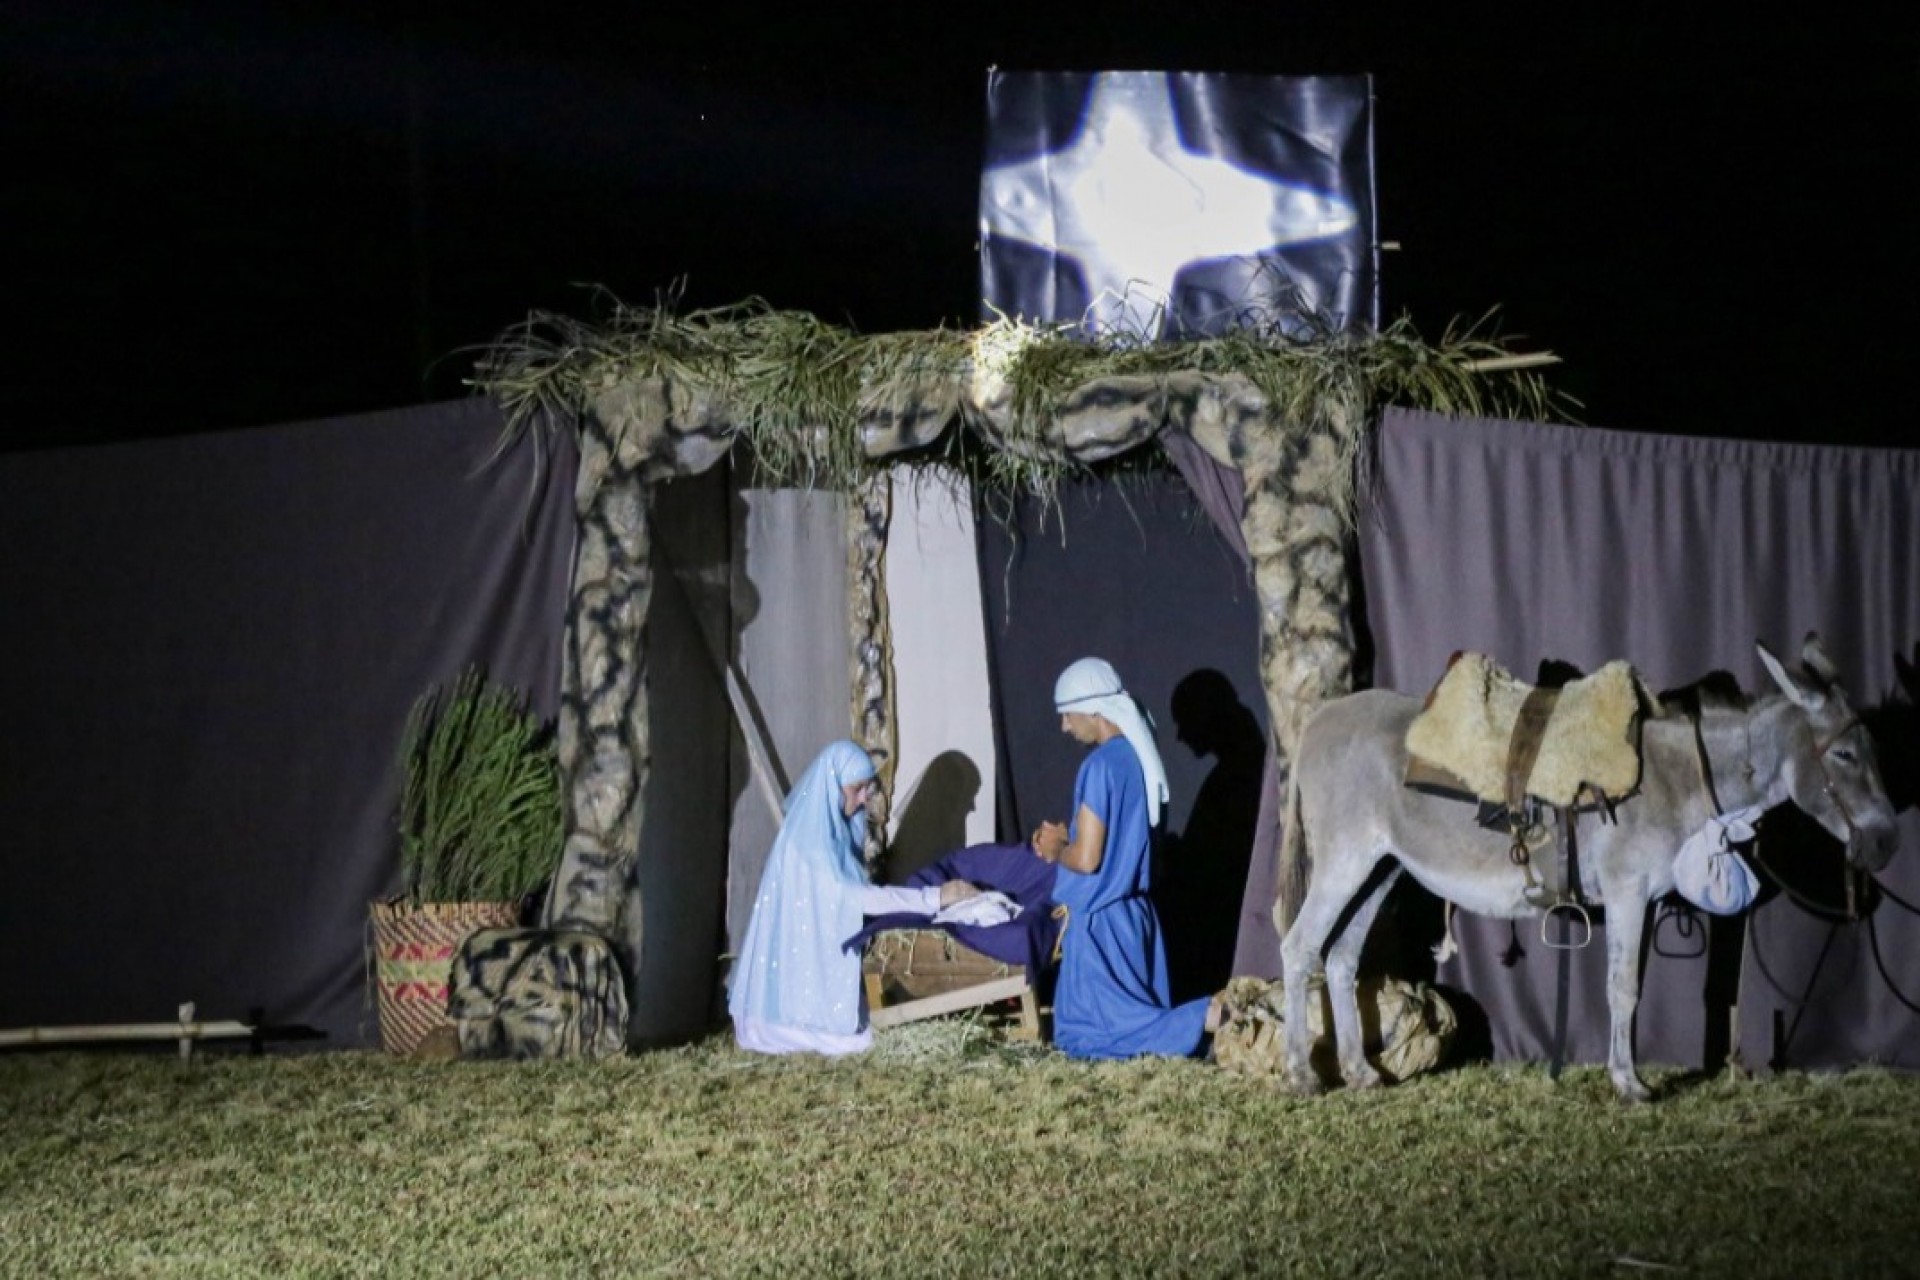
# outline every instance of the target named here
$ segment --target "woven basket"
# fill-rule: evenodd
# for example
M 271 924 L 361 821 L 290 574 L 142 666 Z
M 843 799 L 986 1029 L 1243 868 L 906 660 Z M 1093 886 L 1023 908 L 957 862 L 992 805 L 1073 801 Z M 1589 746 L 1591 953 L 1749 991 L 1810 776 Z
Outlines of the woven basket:
M 452 957 L 466 935 L 480 928 L 511 927 L 518 923 L 518 905 L 510 902 L 431 903 L 416 907 L 397 900 L 370 904 L 378 1014 L 382 1046 L 392 1055 L 407 1057 L 433 1030 L 454 1025 L 447 1011 Z

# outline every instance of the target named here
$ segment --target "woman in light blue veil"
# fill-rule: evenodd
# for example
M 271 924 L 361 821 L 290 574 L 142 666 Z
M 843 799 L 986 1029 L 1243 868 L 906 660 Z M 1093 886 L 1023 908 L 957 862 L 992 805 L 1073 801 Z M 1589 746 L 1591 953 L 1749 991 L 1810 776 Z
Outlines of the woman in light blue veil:
M 746 934 L 729 979 L 729 1009 L 740 1046 L 762 1053 L 813 1052 L 834 1055 L 863 1051 L 871 1044 L 858 950 L 847 951 L 845 944 L 861 930 L 864 916 L 903 912 L 929 915 L 980 892 L 960 879 L 921 888 L 878 886 L 869 883 L 861 858 L 866 828 L 865 804 L 875 781 L 875 766 L 866 752 L 850 740 L 831 743 L 817 756 L 785 801 L 783 820 L 762 875 Z
M 871 1042 L 861 990 L 861 957 L 844 951 L 841 944 L 862 926 L 861 891 L 868 883 L 861 860 L 866 821 L 864 804 L 876 772 L 870 756 L 852 741 L 841 740 L 830 745 L 817 756 L 785 801 L 785 814 L 762 875 L 744 942 L 731 971 L 729 1003 L 737 1040 L 745 1048 L 768 1053 L 807 1051 L 835 1054 L 861 1051 Z

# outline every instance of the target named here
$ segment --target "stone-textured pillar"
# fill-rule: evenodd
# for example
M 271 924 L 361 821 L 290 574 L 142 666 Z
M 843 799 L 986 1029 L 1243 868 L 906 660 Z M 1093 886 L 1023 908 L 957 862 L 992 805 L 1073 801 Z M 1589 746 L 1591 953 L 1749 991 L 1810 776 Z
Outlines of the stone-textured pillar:
M 625 1046 L 629 995 L 618 984 L 631 981 L 640 955 L 642 918 L 638 902 L 629 902 L 649 762 L 644 630 L 652 582 L 648 518 L 650 480 L 640 456 L 621 456 L 630 441 L 597 416 L 578 424 L 579 466 L 575 488 L 576 542 L 565 633 L 557 747 L 565 796 L 566 831 L 560 865 L 548 893 L 541 929 L 490 931 L 470 935 L 453 962 L 454 1002 L 461 1010 L 462 1048 L 499 1047 L 523 1057 L 599 1056 Z
M 1261 668 L 1276 738 L 1289 757 L 1295 751 L 1304 722 L 1320 701 L 1352 691 L 1354 648 L 1349 530 L 1327 484 L 1337 469 L 1351 463 L 1329 431 L 1311 428 L 1285 435 L 1279 454 L 1280 467 L 1272 473 L 1247 477 L 1243 529 L 1254 564 L 1256 588 L 1262 607 Z
M 706 470 L 726 454 L 734 432 L 721 405 L 699 388 L 656 378 L 610 386 L 577 425 L 579 463 L 575 492 L 577 539 L 566 630 L 558 744 L 567 802 L 567 834 L 562 863 L 544 913 L 547 926 L 588 930 L 620 943 L 629 966 L 637 966 L 641 944 L 639 903 L 629 901 L 632 864 L 638 855 L 650 751 L 644 630 L 653 581 L 648 520 L 653 483 Z
M 879 784 L 868 802 L 864 858 L 870 870 L 878 867 L 888 842 L 886 830 L 898 756 L 890 623 L 886 596 L 884 555 L 892 504 L 891 476 L 880 470 L 846 494 L 850 710 L 852 739 L 868 751 L 877 765 Z
M 566 832 L 561 862 L 547 899 L 542 928 L 474 935 L 487 945 L 455 957 L 454 986 L 464 1005 L 462 1035 L 486 1043 L 506 1035 L 518 1057 L 594 1056 L 626 1042 L 628 998 L 607 986 L 615 974 L 635 983 L 642 951 L 643 912 L 633 886 L 650 762 L 645 626 L 652 585 L 649 516 L 653 483 L 705 470 L 725 454 L 734 433 L 722 406 L 701 389 L 657 378 L 608 386 L 575 425 L 580 457 L 575 489 L 576 545 L 563 651 L 563 679 L 557 743 L 565 794 Z M 491 961 L 501 949 L 518 957 L 503 975 Z
M 610 939 L 621 935 L 621 915 L 639 842 L 646 777 L 650 763 L 644 629 L 652 583 L 647 520 L 649 492 L 637 469 L 620 466 L 605 428 L 595 420 L 580 431 L 580 479 L 576 491 L 577 541 L 566 627 L 558 751 L 567 800 L 567 830 L 561 866 L 546 906 L 545 923 L 550 927 L 590 930 Z M 637 926 L 624 934 L 638 955 Z
M 1303 422 L 1287 422 L 1252 383 L 1243 377 L 1175 374 L 1169 380 L 1170 412 L 1212 458 L 1240 471 L 1244 497 L 1242 529 L 1253 567 L 1261 613 L 1260 672 L 1269 711 L 1271 743 L 1283 793 L 1305 722 L 1322 700 L 1350 692 L 1354 682 L 1355 636 L 1352 593 L 1354 541 L 1351 524 L 1355 458 L 1366 413 L 1359 393 L 1322 395 Z M 1275 920 L 1283 931 L 1304 895 L 1309 867 L 1282 863 Z
M 1261 608 L 1260 669 L 1282 776 L 1290 772 L 1304 724 L 1321 701 L 1353 690 L 1355 638 L 1352 585 L 1352 535 L 1345 507 L 1351 493 L 1352 446 L 1340 420 L 1318 418 L 1286 430 L 1275 423 L 1267 439 L 1242 462 L 1246 501 L 1243 525 Z M 1281 865 L 1276 920 L 1283 930 L 1304 897 L 1309 867 Z

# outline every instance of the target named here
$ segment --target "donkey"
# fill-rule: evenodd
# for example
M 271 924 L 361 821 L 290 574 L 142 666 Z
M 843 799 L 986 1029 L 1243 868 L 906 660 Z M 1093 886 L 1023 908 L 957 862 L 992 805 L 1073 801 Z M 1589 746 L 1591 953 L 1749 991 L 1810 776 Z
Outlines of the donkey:
M 1703 703 L 1698 719 L 1669 705 L 1641 725 L 1641 784 L 1615 807 L 1612 821 L 1583 820 L 1579 837 L 1579 881 L 1588 901 L 1605 904 L 1610 1026 L 1608 1074 L 1622 1100 L 1636 1103 L 1650 1096 L 1635 1067 L 1631 1024 L 1639 997 L 1641 944 L 1648 904 L 1674 888 L 1674 859 L 1684 841 L 1720 811 L 1793 802 L 1845 845 L 1850 862 L 1869 871 L 1883 867 L 1898 846 L 1895 816 L 1879 774 L 1871 738 L 1853 709 L 1816 634 L 1808 634 L 1799 671 L 1790 670 L 1762 644 L 1757 651 L 1779 691 L 1727 705 Z M 1422 705 L 1417 699 L 1376 689 L 1331 700 L 1313 714 L 1303 732 L 1287 799 L 1283 863 L 1312 868 L 1307 894 L 1282 945 L 1287 1078 L 1297 1092 L 1316 1092 L 1320 1084 L 1309 1063 L 1308 982 L 1324 965 L 1340 1071 L 1349 1088 L 1376 1086 L 1381 1078 L 1364 1057 L 1355 979 L 1364 938 L 1387 892 L 1403 871 L 1438 896 L 1477 914 L 1510 919 L 1542 915 L 1527 899 L 1525 870 L 1509 860 L 1510 837 L 1479 827 L 1463 804 L 1404 787 L 1407 729 Z

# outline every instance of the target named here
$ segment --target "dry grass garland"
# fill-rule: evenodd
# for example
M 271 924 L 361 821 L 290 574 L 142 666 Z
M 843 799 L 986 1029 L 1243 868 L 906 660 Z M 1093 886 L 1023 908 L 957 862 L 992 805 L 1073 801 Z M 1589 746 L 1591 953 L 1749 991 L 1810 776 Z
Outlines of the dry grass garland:
M 1358 332 L 1254 314 L 1245 326 L 1218 337 L 1151 342 L 1123 332 L 1089 339 L 1074 325 L 1037 326 L 1002 316 L 971 332 L 948 328 L 865 336 L 800 312 L 775 310 L 760 299 L 681 314 L 670 295 L 649 306 L 630 306 L 601 291 L 605 317 L 596 322 L 536 311 L 486 349 L 469 384 L 496 399 L 508 418 L 508 437 L 580 420 L 594 395 L 632 380 L 655 379 L 697 385 L 725 405 L 763 480 L 817 487 L 853 488 L 877 465 L 938 462 L 958 467 L 989 491 L 1050 494 L 1061 479 L 1086 469 L 1047 444 L 1048 430 L 1068 396 L 1091 381 L 1115 377 L 1166 378 L 1180 372 L 1244 376 L 1266 396 L 1282 429 L 1331 431 L 1343 452 L 1354 450 L 1372 416 L 1389 404 L 1455 415 L 1542 418 L 1564 415 L 1573 403 L 1550 389 L 1535 367 L 1552 356 L 1515 357 L 1493 329 L 1491 315 L 1467 327 L 1450 326 L 1436 346 L 1424 341 L 1405 317 L 1377 331 Z M 989 367 L 1010 391 L 1011 423 L 989 447 L 978 447 L 982 424 L 945 432 L 937 444 L 914 458 L 867 459 L 859 432 L 861 408 L 943 382 L 963 383 Z

